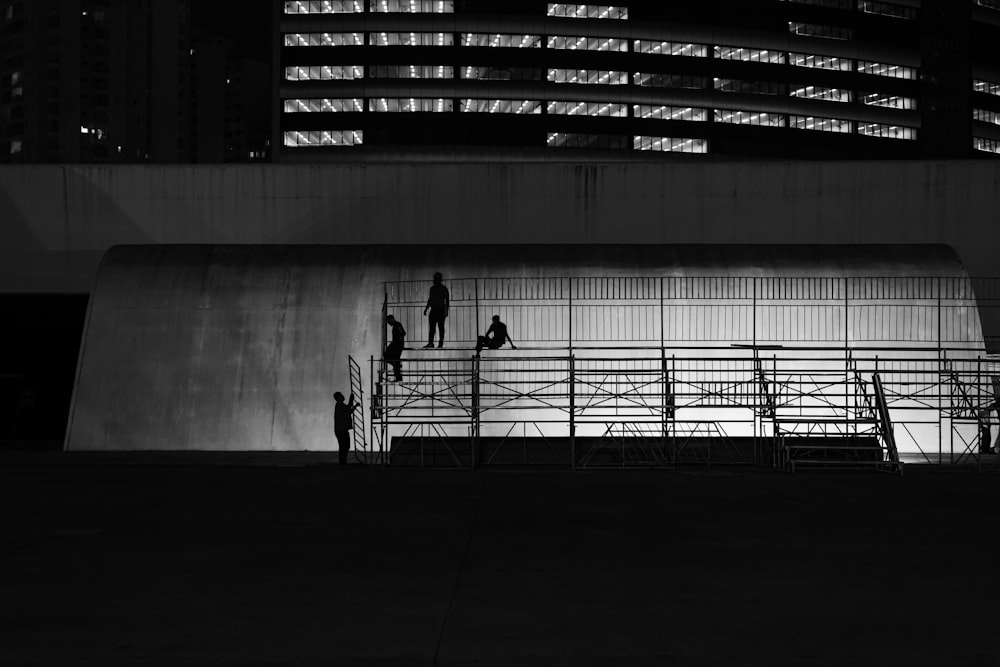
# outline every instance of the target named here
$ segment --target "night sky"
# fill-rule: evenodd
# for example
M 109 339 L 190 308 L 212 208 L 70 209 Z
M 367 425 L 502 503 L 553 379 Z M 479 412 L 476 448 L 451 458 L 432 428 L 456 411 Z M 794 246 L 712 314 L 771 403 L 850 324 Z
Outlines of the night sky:
M 232 40 L 242 54 L 266 61 L 270 59 L 271 40 L 270 25 L 274 0 L 192 0 L 192 13 L 194 26 Z

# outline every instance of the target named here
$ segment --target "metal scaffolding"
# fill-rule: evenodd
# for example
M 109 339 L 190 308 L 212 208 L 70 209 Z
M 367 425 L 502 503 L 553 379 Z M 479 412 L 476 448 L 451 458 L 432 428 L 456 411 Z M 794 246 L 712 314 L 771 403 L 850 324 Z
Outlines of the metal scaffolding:
M 491 465 L 544 465 L 570 468 L 611 467 L 670 467 L 686 464 L 758 464 L 792 471 L 806 467 L 867 467 L 901 473 L 903 460 L 937 463 L 993 462 L 991 448 L 1000 432 L 997 398 L 1000 364 L 987 353 L 972 285 L 968 278 L 788 278 L 735 277 L 575 278 L 495 278 L 449 281 L 452 298 L 446 350 L 406 350 L 403 381 L 394 383 L 383 359 L 370 359 L 372 453 L 383 464 L 466 468 Z M 382 310 L 418 330 L 428 283 L 387 283 Z M 474 340 L 494 313 L 508 323 L 519 350 L 473 352 Z

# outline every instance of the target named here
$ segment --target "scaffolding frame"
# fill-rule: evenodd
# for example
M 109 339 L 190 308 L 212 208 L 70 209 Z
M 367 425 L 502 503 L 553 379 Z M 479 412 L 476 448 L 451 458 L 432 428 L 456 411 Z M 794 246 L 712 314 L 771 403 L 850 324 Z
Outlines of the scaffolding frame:
M 1000 431 L 997 395 L 1000 364 L 986 352 L 972 280 L 964 277 L 775 278 L 715 277 L 480 278 L 450 281 L 449 352 L 408 350 L 404 382 L 391 384 L 384 359 L 370 358 L 372 445 L 378 461 L 386 465 L 404 458 L 417 465 L 462 468 L 512 463 L 569 467 L 672 467 L 689 463 L 770 465 L 787 471 L 805 467 L 864 467 L 901 472 L 900 441 L 912 459 L 935 464 L 991 462 L 992 433 Z M 386 283 L 382 311 L 412 324 L 425 302 L 426 282 Z M 494 311 L 509 323 L 520 349 L 472 353 L 471 347 L 482 324 Z M 520 441 L 522 458 L 511 456 Z M 978 290 L 997 287 L 981 280 Z M 394 438 L 412 447 L 393 447 Z

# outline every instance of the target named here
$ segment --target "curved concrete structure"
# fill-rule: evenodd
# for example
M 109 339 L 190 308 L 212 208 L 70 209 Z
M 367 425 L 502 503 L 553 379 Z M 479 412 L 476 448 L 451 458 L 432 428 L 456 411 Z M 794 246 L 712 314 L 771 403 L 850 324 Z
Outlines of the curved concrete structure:
M 685 277 L 832 278 L 852 285 L 873 279 L 905 289 L 915 311 L 891 336 L 924 345 L 935 344 L 943 327 L 930 327 L 922 314 L 939 299 L 937 278 L 963 286 L 965 273 L 955 252 L 943 246 L 451 246 L 158 246 L 116 246 L 102 260 L 88 318 L 65 447 L 76 450 L 328 450 L 336 447 L 332 437 L 332 393 L 347 390 L 347 355 L 363 362 L 381 352 L 383 281 L 414 281 L 405 322 L 411 347 L 423 344 L 425 321 L 418 315 L 433 271 L 442 270 L 459 306 L 462 278 Z M 947 336 L 968 348 L 982 349 L 982 334 L 971 293 L 959 290 L 952 299 L 958 306 Z M 884 336 L 877 322 L 858 317 L 851 325 L 850 343 Z M 814 326 L 812 337 L 831 327 L 829 338 L 843 347 L 844 320 L 832 316 Z M 472 350 L 449 347 L 447 354 L 470 356 Z M 748 342 L 746 333 L 731 333 L 730 342 Z M 452 331 L 462 330 L 458 314 L 448 323 Z M 515 329 L 511 333 L 520 342 L 526 339 Z M 857 293 L 847 298 L 863 300 L 866 294 Z M 487 314 L 498 301 L 481 307 Z M 795 295 L 774 295 L 777 302 Z

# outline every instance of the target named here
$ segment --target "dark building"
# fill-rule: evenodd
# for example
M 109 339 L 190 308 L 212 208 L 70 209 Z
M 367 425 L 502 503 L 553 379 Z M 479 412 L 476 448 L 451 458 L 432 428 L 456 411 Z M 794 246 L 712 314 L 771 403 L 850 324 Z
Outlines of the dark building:
M 665 153 L 733 158 L 972 158 L 1000 152 L 1000 0 L 719 0 L 690 3 L 623 3 L 613 6 L 512 0 L 501 4 L 468 0 L 292 0 L 276 3 L 275 144 L 279 160 L 351 159 L 376 154 L 428 154 L 428 149 L 482 154 L 491 149 L 543 156 L 622 155 L 663 158 Z
M 185 0 L 156 1 L 94 0 L 0 0 L 0 162 L 185 162 L 191 153 L 189 1 Z

